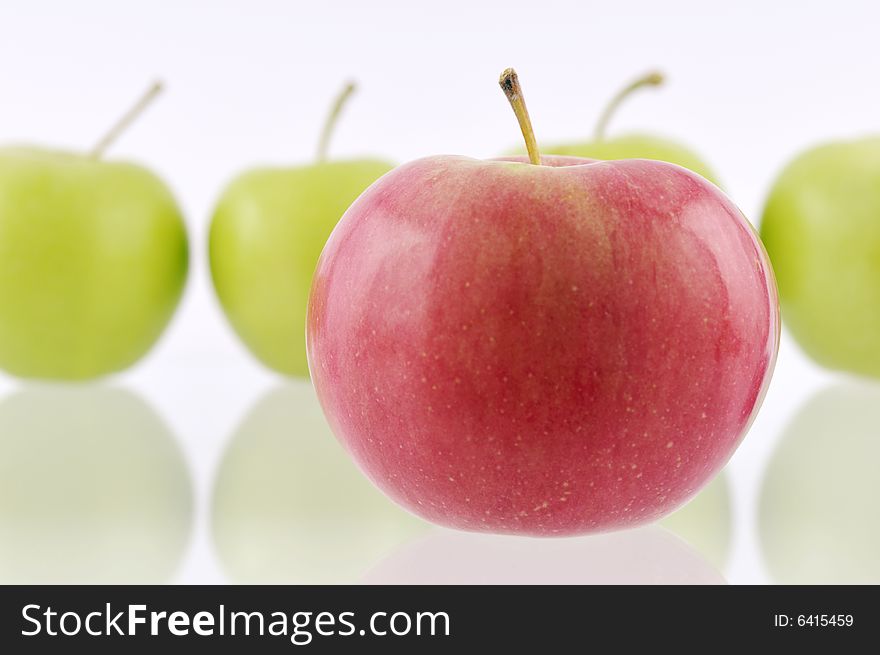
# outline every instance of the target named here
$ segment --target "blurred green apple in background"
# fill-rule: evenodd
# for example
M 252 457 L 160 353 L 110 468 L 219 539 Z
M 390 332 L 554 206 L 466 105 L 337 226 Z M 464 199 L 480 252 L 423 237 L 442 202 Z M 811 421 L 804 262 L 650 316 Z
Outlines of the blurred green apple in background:
M 151 172 L 135 164 L 102 160 L 103 151 L 160 90 L 156 84 L 89 154 L 78 154 L 27 147 L 0 147 L 0 368 L 20 377 L 76 380 L 96 377 L 125 369 L 144 355 L 155 344 L 174 312 L 184 287 L 188 263 L 187 237 L 180 210 L 166 185 Z
M 693 498 L 682 507 L 660 521 L 659 524 L 683 539 L 721 571 L 725 569 L 731 547 L 732 515 L 730 491 L 726 473 L 722 470 L 716 477 Z
M 696 153 L 675 141 L 662 137 L 644 134 L 630 134 L 606 139 L 607 125 L 619 106 L 633 92 L 644 87 L 661 85 L 664 80 L 663 75 L 655 70 L 633 81 L 615 95 L 604 110 L 596 126 L 593 140 L 566 144 L 541 145 L 541 153 L 571 156 L 602 160 L 633 159 L 646 159 L 663 161 L 679 165 L 689 169 L 714 183 L 718 184 L 714 174 L 710 168 Z
M 355 582 L 368 568 L 397 545 L 428 529 L 428 524 L 404 511 L 383 495 L 357 468 L 330 431 L 310 382 L 294 381 L 274 390 L 260 400 L 235 433 L 221 461 L 214 488 L 211 523 L 215 546 L 224 570 L 232 581 L 248 583 L 329 584 Z
M 787 584 L 880 584 L 880 479 L 877 469 L 880 458 L 880 386 L 863 382 L 846 382 L 821 390 L 807 401 L 786 428 L 768 464 L 760 494 L 759 535 L 768 571 L 777 582 Z
M 389 162 L 373 159 L 328 162 L 326 155 L 330 134 L 343 105 L 355 88 L 348 83 L 334 104 L 324 128 L 315 163 L 293 168 L 265 168 L 246 172 L 231 182 L 217 204 L 210 228 L 209 257 L 216 292 L 230 323 L 252 353 L 268 367 L 286 375 L 308 377 L 305 349 L 305 316 L 312 276 L 325 242 L 347 208 L 367 187 L 393 167 Z
M 880 137 L 820 146 L 799 156 L 784 169 L 772 189 L 764 211 L 760 232 L 776 273 L 784 322 L 806 353 L 823 366 L 880 378 Z
M 30 387 L 4 398 L 0 405 L 0 584 L 127 584 L 168 582 L 176 571 L 189 541 L 193 518 L 193 494 L 189 472 L 174 436 L 156 413 L 141 399 L 125 389 L 88 385 Z

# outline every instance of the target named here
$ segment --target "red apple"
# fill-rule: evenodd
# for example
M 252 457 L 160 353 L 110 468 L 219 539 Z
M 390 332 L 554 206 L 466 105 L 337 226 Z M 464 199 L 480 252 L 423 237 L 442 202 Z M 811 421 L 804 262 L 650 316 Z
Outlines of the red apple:
M 686 169 L 658 161 L 630 160 L 603 162 L 567 157 L 539 157 L 514 73 L 501 77 L 530 145 L 530 158 L 482 161 L 461 157 L 429 157 L 397 168 L 369 188 L 344 215 L 323 251 L 312 286 L 306 337 L 312 378 L 331 427 L 367 475 L 395 501 L 428 520 L 459 529 L 535 535 L 573 535 L 652 522 L 684 503 L 717 473 L 735 450 L 760 405 L 776 356 L 779 325 L 777 293 L 767 254 L 746 219 L 718 188 Z

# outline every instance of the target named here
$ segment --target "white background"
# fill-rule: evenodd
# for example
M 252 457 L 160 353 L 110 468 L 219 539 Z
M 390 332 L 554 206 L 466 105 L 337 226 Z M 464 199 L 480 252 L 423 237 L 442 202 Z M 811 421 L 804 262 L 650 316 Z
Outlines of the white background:
M 110 382 L 134 389 L 170 423 L 188 457 L 199 507 L 192 541 L 176 580 L 183 582 L 223 580 L 206 529 L 206 511 L 216 464 L 232 431 L 254 402 L 282 381 L 256 364 L 232 334 L 214 299 L 207 270 L 205 237 L 213 201 L 232 175 L 260 163 L 303 163 L 311 159 L 327 106 L 345 79 L 356 78 L 361 87 L 345 112 L 330 149 L 334 157 L 371 154 L 399 161 L 445 152 L 488 158 L 519 144 L 515 120 L 495 82 L 501 69 L 514 65 L 520 74 L 539 141 L 564 141 L 588 136 L 604 101 L 625 81 L 653 67 L 668 73 L 667 87 L 641 93 L 622 108 L 609 129 L 612 134 L 634 129 L 673 136 L 694 147 L 713 166 L 728 192 L 756 225 L 773 176 L 797 151 L 824 140 L 857 136 L 880 129 L 878 5 L 872 2 L 806 2 L 649 0 L 505 2 L 372 0 L 368 2 L 197 1 L 149 2 L 0 0 L 0 143 L 25 142 L 72 149 L 87 149 L 154 77 L 167 82 L 166 95 L 113 147 L 111 155 L 141 161 L 160 173 L 174 189 L 186 213 L 192 244 L 191 274 L 183 304 L 159 345 L 136 367 Z M 728 468 L 734 483 L 734 553 L 725 577 L 734 583 L 767 581 L 755 531 L 756 503 L 765 463 L 783 426 L 812 391 L 834 382 L 834 377 L 811 366 L 786 336 L 765 409 Z M 20 382 L 0 376 L 0 394 L 11 392 Z

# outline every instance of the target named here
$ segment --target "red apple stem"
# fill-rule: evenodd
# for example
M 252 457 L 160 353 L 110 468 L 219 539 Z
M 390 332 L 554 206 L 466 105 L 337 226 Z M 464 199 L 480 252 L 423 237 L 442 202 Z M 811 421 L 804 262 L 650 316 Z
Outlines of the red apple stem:
M 659 86 L 663 84 L 665 80 L 664 75 L 658 71 L 652 71 L 635 80 L 630 83 L 613 96 L 606 106 L 597 122 L 594 133 L 594 137 L 596 141 L 602 141 L 605 137 L 608 123 L 624 100 L 628 98 L 633 92 L 639 89 L 651 86 Z
M 89 154 L 93 159 L 100 159 L 104 154 L 108 147 L 114 143 L 118 138 L 143 112 L 163 90 L 163 83 L 155 80 L 138 100 L 111 128 L 97 143 L 92 149 Z
M 499 83 L 507 98 L 516 116 L 525 141 L 530 163 L 534 165 L 541 165 L 541 160 L 534 132 L 517 74 L 514 69 L 508 68 L 500 76 Z
M 318 162 L 322 162 L 326 161 L 329 143 L 342 110 L 350 97 L 356 90 L 356 85 L 353 81 L 349 81 L 344 86 L 335 99 L 332 105 L 323 127 L 318 145 L 316 158 Z

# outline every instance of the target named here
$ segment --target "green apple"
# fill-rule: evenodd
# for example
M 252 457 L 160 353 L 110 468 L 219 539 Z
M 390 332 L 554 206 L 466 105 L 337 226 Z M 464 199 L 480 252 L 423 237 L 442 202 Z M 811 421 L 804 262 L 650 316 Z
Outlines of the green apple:
M 787 327 L 809 356 L 822 366 L 880 378 L 880 137 L 846 142 L 829 144 L 804 152 L 786 167 L 773 186 L 764 211 L 760 232 L 776 272 L 783 316 Z
M 717 185 L 718 183 L 712 170 L 695 152 L 673 140 L 664 137 L 642 134 L 630 134 L 606 139 L 606 128 L 611 118 L 621 103 L 635 91 L 648 86 L 657 86 L 663 83 L 664 77 L 658 72 L 651 72 L 630 83 L 616 94 L 609 103 L 599 119 L 592 140 L 567 144 L 561 144 L 542 146 L 541 151 L 547 154 L 563 155 L 602 160 L 635 159 L 646 159 L 663 161 L 679 165 L 689 169 Z
M 101 386 L 37 386 L 18 391 L 0 402 L 0 582 L 8 584 L 76 583 L 155 583 L 168 581 L 176 571 L 189 540 L 193 517 L 193 495 L 190 477 L 181 452 L 170 430 L 149 406 L 129 391 Z
M 731 545 L 731 525 L 732 521 L 730 491 L 726 473 L 722 471 L 713 480 L 685 505 L 660 521 L 660 525 L 674 533 L 683 539 L 720 570 L 724 570 L 728 559 Z
M 312 388 L 308 381 L 293 381 L 268 393 L 254 408 L 236 432 L 223 457 L 215 483 L 212 507 L 212 534 L 223 568 L 232 581 L 251 583 L 351 583 L 394 547 L 427 529 L 427 525 L 391 502 L 361 474 L 331 433 Z
M 160 89 L 157 84 L 90 154 L 79 154 L 28 147 L 0 147 L 0 368 L 20 377 L 77 380 L 97 377 L 125 369 L 144 355 L 159 338 L 177 306 L 186 279 L 188 260 L 187 237 L 180 210 L 166 185 L 150 171 L 131 163 L 103 161 L 103 150 Z
M 760 494 L 759 517 L 759 536 L 768 571 L 775 581 L 785 584 L 880 584 L 880 477 L 877 473 L 877 463 L 880 459 L 880 387 L 864 382 L 843 382 L 821 390 L 806 402 L 786 428 L 768 464 Z
M 218 297 L 233 328 L 252 353 L 268 367 L 286 375 L 308 377 L 305 348 L 305 322 L 307 302 L 313 273 L 324 244 L 338 221 L 348 207 L 367 187 L 393 167 L 389 162 L 372 159 L 329 162 L 326 158 L 327 142 L 342 106 L 355 88 L 349 83 L 336 100 L 326 123 L 320 143 L 316 163 L 292 168 L 264 168 L 246 172 L 231 182 L 218 201 L 210 228 L 209 253 L 212 275 Z

